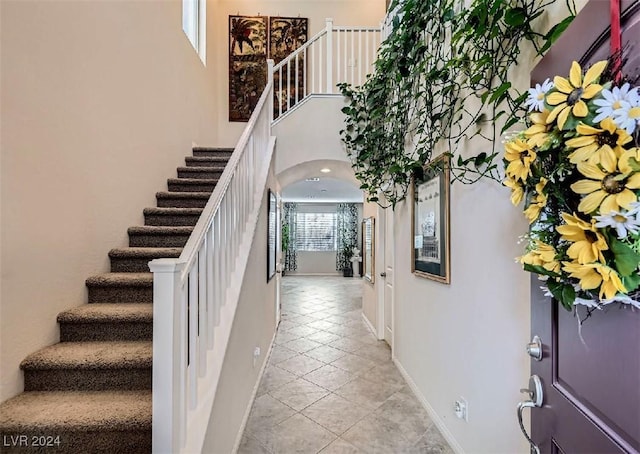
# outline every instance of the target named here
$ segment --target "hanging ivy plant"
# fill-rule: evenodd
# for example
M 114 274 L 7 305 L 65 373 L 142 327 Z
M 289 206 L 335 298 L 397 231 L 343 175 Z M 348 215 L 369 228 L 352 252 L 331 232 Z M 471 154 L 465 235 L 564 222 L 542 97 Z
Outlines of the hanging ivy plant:
M 342 110 L 346 117 L 345 127 L 340 133 L 362 189 L 369 194 L 369 201 L 379 202 L 377 194 L 383 193 L 386 200 L 393 205 L 405 198 L 412 174 L 431 161 L 438 147 L 445 147 L 451 159 L 451 173 L 453 180 L 472 183 L 484 177 L 498 179 L 496 136 L 513 126 L 527 112 L 521 107 L 527 93 L 518 93 L 509 82 L 509 70 L 517 64 L 522 46 L 528 41 L 541 56 L 569 25 L 575 15 L 573 0 L 566 0 L 570 15 L 545 34 L 535 31 L 536 20 L 554 0 L 475 0 L 466 8 L 460 0 L 395 0 L 389 10 L 397 9 L 391 34 L 381 45 L 374 71 L 362 86 L 338 85 L 348 104 Z M 460 152 L 463 142 L 477 136 L 483 137 L 491 143 L 490 151 L 464 157 Z M 502 116 L 510 118 L 498 132 L 498 122 Z

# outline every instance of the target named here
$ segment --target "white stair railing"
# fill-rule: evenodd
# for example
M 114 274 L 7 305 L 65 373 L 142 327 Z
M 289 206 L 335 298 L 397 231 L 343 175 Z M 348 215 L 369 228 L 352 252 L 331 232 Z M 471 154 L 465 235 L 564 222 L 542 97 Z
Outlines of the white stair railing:
M 273 73 L 274 85 L 274 101 L 275 105 L 274 118 L 279 119 L 301 101 L 312 95 L 328 95 L 339 94 L 336 84 L 345 82 L 355 85 L 364 83 L 368 74 L 372 72 L 381 38 L 381 27 L 353 27 L 333 26 L 333 19 L 327 19 L 325 28 L 276 65 L 269 68 L 268 73 Z
M 269 82 L 259 101 L 194 230 L 178 259 L 158 259 L 150 262 L 150 269 L 154 273 L 153 334 L 153 453 L 201 452 L 205 436 L 237 304 L 274 148 L 275 139 L 271 137 L 272 82 Z

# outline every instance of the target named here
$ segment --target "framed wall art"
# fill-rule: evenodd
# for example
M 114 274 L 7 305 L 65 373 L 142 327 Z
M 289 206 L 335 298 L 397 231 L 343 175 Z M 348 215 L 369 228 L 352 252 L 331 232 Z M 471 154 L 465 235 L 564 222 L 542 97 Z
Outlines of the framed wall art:
M 432 161 L 423 168 L 421 172 L 416 172 L 412 182 L 412 201 L 411 207 L 412 217 L 412 271 L 415 275 L 447 284 L 450 284 L 450 227 L 449 223 L 450 213 L 450 174 L 448 157 L 442 155 Z
M 308 19 L 297 17 L 269 17 L 269 58 L 273 59 L 276 65 L 305 43 L 308 38 Z M 295 105 L 297 101 L 303 98 L 306 91 L 306 65 L 304 54 L 300 54 L 297 60 L 297 66 L 295 61 L 274 74 L 274 118 L 278 117 L 280 112 L 284 112 Z
M 267 18 L 260 16 L 229 16 L 229 121 L 248 121 L 266 85 L 267 79 Z
M 276 273 L 276 256 L 277 234 L 277 220 L 276 213 L 277 207 L 276 194 L 269 189 L 268 192 L 268 225 L 267 248 L 267 283 L 273 278 Z
M 372 216 L 363 220 L 362 226 L 363 246 L 363 268 L 364 278 L 371 283 L 374 283 L 375 277 L 375 253 L 374 249 L 375 245 L 375 220 Z

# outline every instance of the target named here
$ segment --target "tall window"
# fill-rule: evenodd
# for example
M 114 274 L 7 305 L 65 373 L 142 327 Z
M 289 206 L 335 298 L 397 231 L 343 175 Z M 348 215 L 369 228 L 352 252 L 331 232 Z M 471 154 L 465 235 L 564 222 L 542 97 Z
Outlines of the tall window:
M 337 251 L 337 217 L 336 213 L 311 213 L 297 212 L 295 224 L 296 232 L 296 247 L 298 251 Z
M 206 0 L 182 0 L 183 10 L 183 30 L 191 43 L 203 62 L 205 64 L 206 24 Z

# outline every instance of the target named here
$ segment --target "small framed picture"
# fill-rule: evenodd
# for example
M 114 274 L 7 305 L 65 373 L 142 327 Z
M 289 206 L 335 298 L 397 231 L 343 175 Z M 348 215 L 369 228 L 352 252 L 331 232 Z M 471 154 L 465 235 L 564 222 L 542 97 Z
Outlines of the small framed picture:
M 447 284 L 450 284 L 450 227 L 449 223 L 450 215 L 450 179 L 449 160 L 447 156 L 442 155 L 425 166 L 421 172 L 415 172 L 411 186 L 412 202 L 412 271 L 415 275 Z
M 362 242 L 364 251 L 363 252 L 363 268 L 364 278 L 371 283 L 374 283 L 375 275 L 375 254 L 374 250 L 375 242 L 375 220 L 372 216 L 363 220 L 363 225 L 362 232 L 363 240 Z
M 267 283 L 271 280 L 276 273 L 276 251 L 277 239 L 276 204 L 276 195 L 269 188 L 268 193 L 268 216 L 267 259 Z

